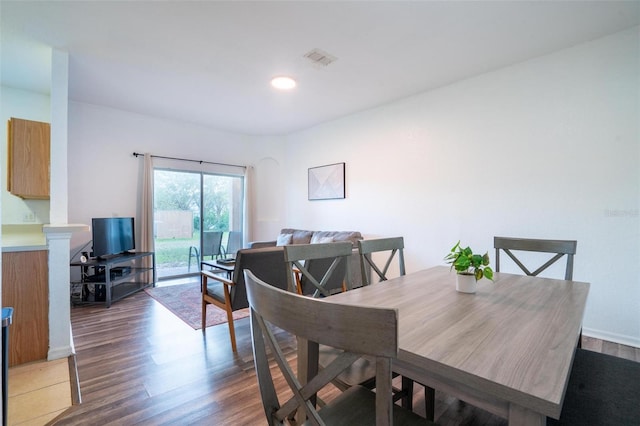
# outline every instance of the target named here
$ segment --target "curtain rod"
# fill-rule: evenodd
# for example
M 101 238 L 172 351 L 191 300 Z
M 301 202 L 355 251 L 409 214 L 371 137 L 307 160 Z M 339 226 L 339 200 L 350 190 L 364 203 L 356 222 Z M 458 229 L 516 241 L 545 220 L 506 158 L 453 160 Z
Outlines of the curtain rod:
M 212 162 L 201 160 L 186 159 L 182 158 L 162 156 L 156 155 L 151 155 L 152 158 L 159 158 L 166 159 L 183 161 L 200 163 L 201 164 L 210 164 L 228 166 L 236 167 L 240 167 L 246 169 L 246 166 L 242 165 L 229 164 L 225 163 Z M 140 156 L 144 156 L 144 154 L 140 153 L 133 152 L 133 156 L 137 157 Z

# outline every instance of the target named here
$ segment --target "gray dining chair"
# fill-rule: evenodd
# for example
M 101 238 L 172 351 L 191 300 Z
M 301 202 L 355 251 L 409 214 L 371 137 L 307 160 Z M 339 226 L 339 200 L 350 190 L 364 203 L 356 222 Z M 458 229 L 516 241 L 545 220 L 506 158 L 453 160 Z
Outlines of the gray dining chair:
M 531 276 L 536 276 L 558 261 L 566 255 L 566 262 L 564 280 L 572 280 L 573 274 L 574 255 L 576 254 L 577 246 L 577 240 L 560 240 L 538 239 L 513 238 L 509 237 L 494 237 L 494 247 L 496 252 L 495 261 L 495 271 L 500 272 L 501 265 L 500 260 L 500 250 L 504 251 L 525 274 Z M 554 254 L 553 256 L 535 270 L 530 271 L 516 255 L 514 252 L 537 252 Z M 582 346 L 582 331 L 580 333 L 577 344 L 578 349 Z
M 353 244 L 349 242 L 334 242 L 330 243 L 302 244 L 283 245 L 285 262 L 287 267 L 288 290 L 292 292 L 315 298 L 323 298 L 352 288 L 349 259 L 352 254 Z M 333 384 L 338 388 L 343 391 L 356 385 L 365 385 L 369 388 L 373 388 L 375 384 L 375 366 L 370 358 L 361 358 L 353 363 L 348 369 L 333 380 Z M 340 354 L 337 349 L 321 345 L 319 364 L 322 366 L 330 364 Z M 303 345 L 304 341 L 298 341 L 298 345 Z M 301 316 L 307 314 L 301 312 Z
M 387 280 L 387 275 L 390 267 L 397 254 L 397 262 L 399 269 L 399 275 L 406 275 L 404 257 L 404 242 L 403 237 L 393 237 L 387 238 L 364 240 L 359 240 L 358 245 L 360 260 L 361 272 L 363 279 L 363 285 L 368 285 L 375 281 L 378 282 Z M 383 266 L 379 266 L 373 259 L 373 253 L 387 253 Z M 374 272 L 376 277 L 372 276 Z
M 298 293 L 315 297 L 325 297 L 340 291 L 352 289 L 349 257 L 351 256 L 353 245 L 349 242 L 334 242 L 330 243 L 284 245 L 284 252 L 285 260 L 288 269 L 289 289 Z
M 358 249 L 360 258 L 361 270 L 364 285 L 368 285 L 376 282 L 380 282 L 388 280 L 389 271 L 394 259 L 397 259 L 398 274 L 403 277 L 406 273 L 404 258 L 404 241 L 403 237 L 391 237 L 386 238 L 363 240 L 358 240 Z M 413 380 L 403 376 L 401 389 L 403 406 L 408 409 L 412 409 L 413 389 Z M 425 406 L 426 418 L 429 420 L 434 420 L 435 410 L 435 389 L 424 385 L 425 395 Z M 377 263 L 374 259 L 375 255 L 382 256 Z
M 547 426 L 556 426 L 595 425 L 602 426 L 640 425 L 640 362 L 620 358 L 605 354 L 583 349 L 576 349 L 571 372 L 559 420 L 547 418 Z
M 531 276 L 536 276 L 566 255 L 565 280 L 571 280 L 573 275 L 573 263 L 578 241 L 572 240 L 559 240 L 494 237 L 494 247 L 496 251 L 495 262 L 495 268 L 496 272 L 500 272 L 500 250 L 504 251 L 525 274 Z M 555 255 L 535 270 L 530 271 L 516 255 L 514 252 L 537 252 L 550 253 Z
M 290 291 L 313 297 L 327 297 L 338 292 L 347 291 L 353 288 L 350 270 L 350 259 L 352 255 L 353 245 L 349 242 L 335 242 L 331 243 L 284 245 L 285 259 L 288 269 L 287 277 L 290 281 L 289 286 Z M 351 365 L 348 369 L 333 380 L 333 384 L 339 389 L 344 390 L 357 385 L 361 385 L 370 388 L 376 387 L 375 376 L 375 363 L 371 358 L 362 357 Z M 320 347 L 319 364 L 322 366 L 330 364 L 340 353 L 334 348 L 323 346 Z M 402 399 L 404 407 L 411 407 L 411 395 L 407 381 L 403 381 L 403 388 L 394 390 L 394 400 Z
M 282 425 L 297 412 L 300 420 L 308 419 L 308 424 L 323 425 L 429 425 L 422 417 L 393 403 L 391 364 L 398 352 L 398 310 L 330 303 L 330 297 L 320 300 L 280 290 L 256 278 L 249 269 L 244 271 L 248 298 L 251 309 L 251 322 L 254 363 L 265 414 L 269 425 Z M 364 355 L 375 358 L 375 375 L 377 386 L 375 392 L 362 386 L 354 386 L 346 390 L 320 408 L 317 403 L 317 394 L 347 367 Z M 285 330 L 305 342 L 309 361 L 306 378 L 302 378 L 294 372 L 273 332 L 274 328 Z M 330 364 L 320 369 L 316 361 L 320 345 L 333 347 L 340 351 L 340 355 Z M 274 380 L 270 366 L 267 348 L 292 392 L 281 392 L 283 380 Z

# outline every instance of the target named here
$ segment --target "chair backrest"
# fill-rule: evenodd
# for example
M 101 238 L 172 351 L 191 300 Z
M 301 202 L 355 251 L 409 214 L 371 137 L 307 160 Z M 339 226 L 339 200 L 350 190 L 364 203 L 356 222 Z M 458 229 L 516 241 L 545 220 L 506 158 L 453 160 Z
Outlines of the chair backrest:
M 228 234 L 227 244 L 225 248 L 225 256 L 235 256 L 237 251 L 241 249 L 243 245 L 242 240 L 242 232 L 238 231 L 230 231 Z
M 204 260 L 204 256 L 217 256 L 221 254 L 221 245 L 223 234 L 223 232 L 219 231 L 204 231 L 202 234 L 202 257 Z
M 526 275 L 532 276 L 536 276 L 561 258 L 566 255 L 565 280 L 571 280 L 573 275 L 573 261 L 577 246 L 577 241 L 573 240 L 555 240 L 533 239 L 514 238 L 502 237 L 494 237 L 494 246 L 496 251 L 495 264 L 496 273 L 500 271 L 500 250 L 504 251 L 518 266 Z M 553 253 L 555 255 L 534 271 L 530 271 L 513 252 L 515 251 Z
M 352 244 L 348 242 L 335 242 L 331 243 L 285 245 L 284 250 L 285 260 L 288 271 L 287 277 L 289 281 L 289 290 L 296 292 L 296 287 L 293 281 L 294 269 L 298 270 L 301 278 L 302 294 L 310 295 L 314 297 L 327 296 L 344 288 L 348 290 L 352 288 L 349 259 L 352 253 Z
M 405 267 L 403 251 L 404 247 L 403 237 L 388 238 L 365 240 L 358 241 L 358 246 L 360 258 L 361 272 L 363 279 L 363 285 L 367 285 L 373 283 L 373 272 L 377 275 L 377 282 L 386 281 L 389 268 L 395 256 L 397 255 L 399 270 L 399 275 L 405 275 Z M 373 254 L 380 252 L 387 252 L 388 256 L 381 270 L 379 266 L 373 259 Z
M 232 281 L 236 284 L 231 289 L 230 296 L 231 298 L 232 310 L 242 309 L 249 306 L 246 291 L 246 286 L 244 280 L 244 270 L 249 269 L 259 278 L 286 291 L 288 285 L 287 276 L 287 269 L 284 260 L 284 250 L 280 247 L 268 247 L 270 248 L 252 249 L 242 249 L 237 252 L 235 266 L 232 276 Z
M 329 299 L 319 300 L 280 290 L 258 279 L 249 271 L 245 271 L 245 279 L 251 310 L 251 323 L 254 359 L 258 382 L 268 425 L 279 425 L 300 407 L 312 424 L 324 424 L 314 402 L 315 394 L 363 354 L 376 357 L 376 382 L 375 405 L 377 425 L 392 425 L 391 359 L 397 356 L 398 346 L 398 315 L 397 310 L 331 303 Z M 308 382 L 302 385 L 291 368 L 272 330 L 275 326 L 305 340 L 309 354 Z M 269 366 L 266 348 L 267 346 L 294 394 L 285 402 L 280 402 Z M 335 347 L 344 351 L 334 362 L 327 366 L 318 374 L 318 365 L 310 361 L 317 358 L 319 344 Z M 348 405 L 345 410 L 357 410 L 356 406 Z

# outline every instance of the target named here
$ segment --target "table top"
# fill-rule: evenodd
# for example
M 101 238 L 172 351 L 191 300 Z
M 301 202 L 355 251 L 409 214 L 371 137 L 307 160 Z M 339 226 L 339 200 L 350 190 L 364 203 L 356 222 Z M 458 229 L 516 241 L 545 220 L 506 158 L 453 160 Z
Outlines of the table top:
M 331 300 L 342 303 L 397 308 L 399 312 L 399 345 L 398 364 L 428 376 L 443 378 L 447 383 L 508 403 L 514 403 L 531 411 L 555 418 L 559 417 L 582 321 L 589 288 L 589 283 L 540 278 L 496 272 L 493 283 L 485 279 L 478 282 L 478 289 L 476 294 L 459 293 L 455 289 L 455 273 L 445 266 L 432 268 L 332 296 Z
M 211 267 L 212 267 L 230 272 L 234 271 L 235 267 L 235 261 L 231 263 L 223 262 L 218 262 L 218 260 L 214 259 L 212 260 L 203 260 L 201 261 L 201 265 L 205 265 Z

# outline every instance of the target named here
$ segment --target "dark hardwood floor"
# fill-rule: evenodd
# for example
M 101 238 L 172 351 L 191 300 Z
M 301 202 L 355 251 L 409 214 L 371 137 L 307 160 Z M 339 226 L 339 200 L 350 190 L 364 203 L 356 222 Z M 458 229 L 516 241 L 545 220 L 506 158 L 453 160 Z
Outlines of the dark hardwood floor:
M 231 353 L 227 324 L 207 328 L 206 334 L 191 328 L 144 292 L 140 292 L 114 304 L 108 309 L 101 306 L 72 307 L 71 316 L 82 403 L 71 408 L 51 424 L 60 425 L 266 425 L 253 368 L 248 317 L 236 322 L 238 354 Z M 506 425 L 506 421 L 448 396 L 436 392 L 436 421 L 441 425 Z M 585 337 L 583 347 L 640 361 L 640 350 Z M 282 332 L 278 338 L 287 345 L 291 361 L 295 361 L 295 340 Z M 417 385 L 414 406 L 419 414 L 424 415 L 424 395 Z M 326 397 L 330 398 L 334 390 L 329 390 Z

